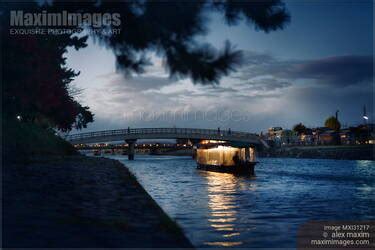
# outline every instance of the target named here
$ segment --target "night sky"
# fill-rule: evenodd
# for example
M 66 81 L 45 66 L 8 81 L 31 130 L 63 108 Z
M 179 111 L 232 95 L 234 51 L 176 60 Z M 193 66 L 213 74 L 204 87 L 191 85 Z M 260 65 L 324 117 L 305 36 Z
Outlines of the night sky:
M 252 26 L 245 23 L 228 27 L 219 15 L 211 13 L 208 25 L 209 31 L 205 37 L 196 37 L 200 41 L 205 41 L 221 49 L 227 39 L 243 52 L 244 63 L 233 74 L 221 79 L 220 84 L 207 86 L 195 85 L 188 79 L 171 79 L 163 66 L 162 59 L 151 54 L 153 65 L 142 75 L 125 78 L 120 72 L 116 73 L 114 53 L 89 40 L 89 46 L 78 51 L 70 48 L 67 54 L 68 66 L 82 73 L 74 82 L 75 86 L 84 90 L 78 99 L 95 113 L 95 122 L 82 132 L 88 131 L 134 127 L 181 127 L 218 128 L 255 132 L 259 132 L 273 126 L 288 128 L 299 122 L 311 127 L 323 126 L 325 119 L 339 110 L 339 120 L 344 125 L 356 125 L 362 122 L 362 108 L 366 105 L 371 123 L 373 119 L 373 1 L 298 1 L 284 1 L 291 15 L 291 22 L 284 30 L 268 33 L 254 30 Z M 122 32 L 126 32 L 126 26 Z

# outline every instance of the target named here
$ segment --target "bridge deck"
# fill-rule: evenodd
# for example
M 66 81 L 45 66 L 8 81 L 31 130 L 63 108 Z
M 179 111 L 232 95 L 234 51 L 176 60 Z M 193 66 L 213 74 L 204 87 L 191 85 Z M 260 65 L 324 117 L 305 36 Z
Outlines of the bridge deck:
M 249 143 L 250 144 L 256 145 L 261 143 L 258 136 L 255 134 L 243 132 L 223 130 L 205 129 L 181 128 L 134 128 L 132 129 L 124 129 L 100 131 L 68 135 L 65 139 L 74 144 L 85 143 L 92 143 L 114 141 L 132 140 L 141 139 L 175 139 L 179 138 L 184 139 L 200 139 L 221 140 L 233 142 Z

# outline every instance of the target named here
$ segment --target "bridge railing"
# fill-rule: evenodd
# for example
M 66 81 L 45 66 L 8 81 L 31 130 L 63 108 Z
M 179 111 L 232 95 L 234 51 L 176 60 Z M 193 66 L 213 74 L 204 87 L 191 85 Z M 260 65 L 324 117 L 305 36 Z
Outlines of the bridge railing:
M 235 137 L 242 138 L 247 138 L 257 136 L 257 135 L 250 133 L 235 131 L 216 129 L 218 130 L 210 129 L 203 129 L 181 128 L 129 128 L 127 129 L 121 129 L 113 130 L 99 131 L 83 133 L 68 135 L 65 139 L 69 141 L 80 140 L 90 138 L 112 136 L 123 136 L 130 135 L 159 134 L 163 135 L 164 134 L 174 134 L 179 135 L 184 134 L 189 135 L 187 134 L 198 135 L 215 135 Z

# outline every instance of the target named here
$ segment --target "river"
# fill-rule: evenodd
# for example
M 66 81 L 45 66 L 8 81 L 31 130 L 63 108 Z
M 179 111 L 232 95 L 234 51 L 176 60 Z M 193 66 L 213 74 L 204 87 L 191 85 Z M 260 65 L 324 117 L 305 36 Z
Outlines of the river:
M 375 163 L 371 161 L 358 161 L 276 158 L 262 158 L 256 168 L 256 177 L 237 177 L 230 174 L 201 171 L 196 169 L 196 162 L 189 157 L 155 156 L 136 155 L 136 161 L 128 161 L 126 156 L 109 156 L 123 162 L 137 178 L 146 190 L 167 213 L 172 218 L 177 221 L 193 244 L 197 247 L 265 247 L 294 248 L 296 243 L 296 233 L 299 226 L 310 220 L 375 220 Z

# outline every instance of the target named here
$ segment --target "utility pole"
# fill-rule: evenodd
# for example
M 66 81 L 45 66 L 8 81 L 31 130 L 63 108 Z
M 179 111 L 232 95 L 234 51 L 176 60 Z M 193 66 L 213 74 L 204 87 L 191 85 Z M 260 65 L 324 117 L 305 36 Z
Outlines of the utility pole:
M 336 135 L 335 136 L 336 144 L 341 144 L 340 135 L 340 128 L 338 128 L 335 132 Z M 335 117 L 338 124 L 339 120 L 338 122 L 338 116 L 339 110 L 336 110 Z

